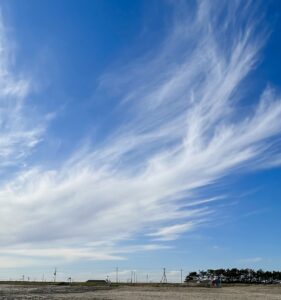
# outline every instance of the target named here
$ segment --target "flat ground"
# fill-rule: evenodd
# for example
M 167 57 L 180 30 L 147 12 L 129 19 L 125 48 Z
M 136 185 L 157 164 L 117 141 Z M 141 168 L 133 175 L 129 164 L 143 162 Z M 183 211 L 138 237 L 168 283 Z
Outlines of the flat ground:
M 58 299 L 63 300 L 67 299 L 96 300 L 147 300 L 157 299 L 170 300 L 215 300 L 262 300 L 281 299 L 281 285 L 255 285 L 247 286 L 243 285 L 229 286 L 225 286 L 220 289 L 198 287 L 148 286 L 125 286 L 113 288 L 101 288 L 90 286 L 86 286 L 74 285 L 70 286 L 38 285 L 31 284 L 25 285 L 0 284 L 0 299 L 9 299 L 13 300 L 28 299 Z

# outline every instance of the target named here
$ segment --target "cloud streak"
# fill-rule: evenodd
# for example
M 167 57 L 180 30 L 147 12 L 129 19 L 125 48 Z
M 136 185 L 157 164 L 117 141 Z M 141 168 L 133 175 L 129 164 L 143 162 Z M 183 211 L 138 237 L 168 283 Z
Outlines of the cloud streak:
M 271 88 L 266 88 L 258 99 L 250 99 L 250 107 L 242 104 L 247 100 L 244 90 L 250 73 L 256 65 L 267 33 L 258 31 L 251 8 L 235 2 L 225 2 L 219 10 L 213 2 L 201 1 L 189 15 L 180 15 L 181 8 L 176 9 L 176 18 L 162 44 L 143 56 L 101 77 L 100 88 L 113 90 L 120 99 L 120 109 L 125 121 L 97 146 L 89 145 L 76 152 L 56 169 L 47 169 L 39 165 L 19 170 L 11 179 L 1 182 L 0 191 L 1 206 L 0 217 L 0 244 L 26 249 L 37 248 L 35 255 L 52 256 L 54 251 L 66 259 L 120 259 L 129 252 L 119 245 L 140 235 L 146 239 L 146 246 L 130 248 L 137 252 L 163 248 L 162 242 L 175 239 L 190 230 L 194 230 L 212 218 L 214 210 L 211 205 L 217 198 L 199 197 L 198 192 L 234 173 L 269 167 L 280 162 L 280 154 L 274 150 L 281 132 L 281 103 L 279 95 Z M 7 129 L 1 129 L 1 142 L 0 164 L 12 163 L 12 158 L 25 157 L 27 151 L 38 143 L 43 133 L 40 126 L 29 130 L 21 110 L 22 104 L 10 109 L 10 100 L 1 100 L 1 116 L 8 105 L 9 111 L 4 118 Z M 1 85 L 1 97 L 12 98 L 20 104 L 27 93 L 27 85 L 20 80 L 16 85 L 1 62 L 0 78 L 6 78 Z M 90 243 L 111 242 L 110 248 L 92 247 L 88 249 Z M 43 251 L 45 245 L 54 245 L 54 250 Z M 149 247 L 152 238 L 160 243 Z M 14 254 L 23 255 L 26 251 L 17 250 Z M 5 56 L 1 53 L 1 61 L 5 61 Z M 19 225 L 14 227 L 14 219 Z M 221 18 L 222 10 L 226 16 Z
M 44 122 L 36 122 L 34 115 L 32 121 L 30 119 L 31 115 L 27 110 L 27 98 L 31 90 L 31 85 L 30 81 L 26 76 L 16 74 L 12 71 L 13 67 L 11 60 L 11 54 L 9 48 L 10 42 L 5 33 L 5 27 L 3 24 L 1 14 L 0 16 L 0 162 L 1 172 L 2 174 L 7 167 L 18 165 L 19 163 L 23 163 L 24 159 L 29 155 L 34 147 L 40 142 L 45 126 Z

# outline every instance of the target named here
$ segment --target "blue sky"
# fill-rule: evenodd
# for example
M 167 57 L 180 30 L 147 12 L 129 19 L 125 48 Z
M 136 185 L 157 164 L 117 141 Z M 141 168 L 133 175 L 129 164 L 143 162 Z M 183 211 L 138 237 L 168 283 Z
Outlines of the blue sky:
M 160 280 L 162 267 L 167 267 L 169 280 L 178 282 L 181 268 L 186 271 L 222 267 L 281 269 L 279 230 L 281 205 L 280 201 L 281 73 L 280 2 L 210 1 L 19 1 L 1 1 L 0 52 L 0 202 L 0 252 L 1 278 L 19 278 L 24 274 L 33 278 L 51 278 L 54 267 L 58 268 L 58 278 L 63 280 L 71 275 L 78 280 L 109 275 L 114 280 L 117 265 L 121 280 L 128 280 L 132 270 L 136 270 L 140 280 L 145 280 L 148 272 L 151 280 Z

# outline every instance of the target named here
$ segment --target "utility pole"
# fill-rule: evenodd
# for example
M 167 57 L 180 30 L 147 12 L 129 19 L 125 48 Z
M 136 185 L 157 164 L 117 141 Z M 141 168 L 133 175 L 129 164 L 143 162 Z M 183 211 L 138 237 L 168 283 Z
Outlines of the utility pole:
M 118 283 L 118 267 L 116 267 L 116 283 Z
M 148 284 L 148 273 L 146 276 L 146 281 Z
M 54 282 L 56 282 L 57 268 L 55 268 L 54 275 Z
M 181 270 L 181 285 L 182 283 L 182 272 L 183 270 L 181 268 L 180 272 Z

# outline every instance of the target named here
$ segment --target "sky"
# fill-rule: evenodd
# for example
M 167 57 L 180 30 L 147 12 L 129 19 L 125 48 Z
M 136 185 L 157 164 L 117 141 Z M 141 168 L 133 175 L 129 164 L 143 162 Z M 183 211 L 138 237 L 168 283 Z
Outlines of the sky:
M 52 280 L 55 267 L 58 280 L 66 280 L 70 275 L 76 280 L 110 277 L 114 282 L 117 268 L 119 280 L 127 281 L 135 271 L 139 281 L 159 281 L 165 266 L 169 281 L 180 281 L 180 269 L 184 274 L 201 269 L 234 267 L 275 270 L 281 270 L 280 214 L 281 210 L 281 95 L 281 5 L 279 1 L 197 1 L 61 0 L 1 0 L 0 5 L 0 274 L 0 279 L 19 279 L 23 276 L 38 280 Z

